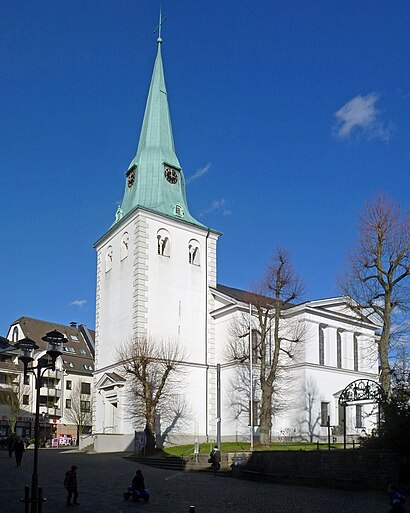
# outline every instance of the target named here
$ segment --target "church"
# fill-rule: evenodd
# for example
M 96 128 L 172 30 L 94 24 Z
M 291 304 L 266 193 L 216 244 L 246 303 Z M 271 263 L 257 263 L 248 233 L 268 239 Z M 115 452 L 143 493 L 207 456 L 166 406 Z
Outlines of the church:
M 231 404 L 240 365 L 227 362 L 226 346 L 234 320 L 252 310 L 252 296 L 244 291 L 219 284 L 217 280 L 217 243 L 221 233 L 216 229 L 203 225 L 192 216 L 187 203 L 185 178 L 175 150 L 162 58 L 162 38 L 159 30 L 157 52 L 136 153 L 125 174 L 124 196 L 110 228 L 94 245 L 97 253 L 96 326 L 93 419 L 94 449 L 101 452 L 133 449 L 135 431 L 144 430 L 145 419 L 130 415 L 127 382 L 118 363 L 118 349 L 126 342 L 139 337 L 171 341 L 184 353 L 183 392 L 188 412 L 184 422 L 169 434 L 168 443 L 215 441 L 218 435 L 224 441 L 258 439 L 258 424 L 254 417 L 250 430 L 249 411 L 237 412 Z M 274 415 L 271 437 L 273 441 L 286 437 L 314 441 L 324 439 L 329 421 L 335 436 L 339 436 L 342 418 L 338 397 L 348 384 L 359 379 L 378 380 L 377 325 L 360 317 L 347 308 L 345 297 L 309 301 L 294 305 L 287 311 L 287 317 L 305 325 L 303 347 L 289 368 L 290 378 L 285 408 Z M 359 404 L 347 409 L 345 424 L 350 437 L 372 430 L 375 420 L 371 405 Z M 243 404 L 247 404 L 246 392 L 242 391 Z

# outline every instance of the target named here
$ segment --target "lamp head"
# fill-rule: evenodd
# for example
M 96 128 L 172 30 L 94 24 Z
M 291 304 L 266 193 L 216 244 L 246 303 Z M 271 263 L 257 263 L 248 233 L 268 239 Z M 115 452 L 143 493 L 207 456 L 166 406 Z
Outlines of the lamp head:
M 51 357 L 52 361 L 52 367 L 55 371 L 55 362 L 58 356 L 60 356 L 62 353 L 63 344 L 67 342 L 66 337 L 61 333 L 55 330 L 47 333 L 42 339 L 44 341 L 48 343 L 48 347 L 47 354 Z
M 28 364 L 32 362 L 34 358 L 33 357 L 34 350 L 39 348 L 38 344 L 37 346 L 34 341 L 27 337 L 22 339 L 17 343 L 13 346 L 20 350 L 19 359 L 24 365 L 24 373 L 27 374 L 27 368 Z

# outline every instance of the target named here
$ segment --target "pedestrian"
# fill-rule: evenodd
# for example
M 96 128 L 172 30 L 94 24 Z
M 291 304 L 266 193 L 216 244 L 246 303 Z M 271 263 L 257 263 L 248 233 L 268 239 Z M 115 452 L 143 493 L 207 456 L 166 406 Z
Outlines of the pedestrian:
M 23 439 L 19 437 L 16 441 L 14 445 L 14 449 L 16 462 L 17 467 L 21 467 L 21 463 L 24 451 L 25 451 L 25 447 Z
M 11 458 L 14 451 L 14 448 L 15 440 L 13 436 L 14 435 L 10 435 L 7 439 L 7 448 L 9 456 L 9 458 Z
M 145 484 L 144 477 L 142 471 L 138 469 L 132 481 L 133 490 L 143 493 L 145 490 Z
M 210 454 L 210 457 L 208 461 L 210 462 L 215 476 L 220 469 L 221 458 L 221 454 L 219 449 L 216 445 L 212 450 Z
M 67 491 L 67 498 L 66 505 L 71 507 L 71 504 L 75 505 L 79 505 L 78 500 L 77 502 L 78 497 L 77 480 L 77 471 L 78 467 L 74 465 L 65 473 L 64 486 Z M 71 503 L 72 498 L 73 502 Z
M 405 513 L 406 509 L 406 498 L 399 490 L 398 486 L 394 484 L 390 484 L 388 489 L 389 497 L 390 509 L 390 513 Z

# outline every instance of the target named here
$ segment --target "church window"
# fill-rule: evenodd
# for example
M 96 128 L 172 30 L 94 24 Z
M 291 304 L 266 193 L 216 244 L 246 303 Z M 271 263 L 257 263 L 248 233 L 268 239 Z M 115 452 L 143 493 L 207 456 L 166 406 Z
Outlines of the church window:
M 170 257 L 170 238 L 169 234 L 166 230 L 162 229 L 160 229 L 157 234 L 157 249 L 158 255 L 160 255 L 166 257 Z
M 337 332 L 337 368 L 342 368 L 342 337 L 341 332 L 339 329 Z
M 189 248 L 188 246 L 189 252 L 189 263 L 193 265 L 199 266 L 200 264 L 200 252 L 199 245 L 198 241 L 192 239 L 189 243 Z
M 106 272 L 110 271 L 112 267 L 113 254 L 113 250 L 111 246 L 109 246 L 106 253 Z
M 251 332 L 252 346 L 252 358 L 253 362 L 257 361 L 260 356 L 259 352 L 260 348 L 260 341 L 261 339 L 259 334 L 257 330 L 252 328 Z
M 358 428 L 363 428 L 363 414 L 362 405 L 360 404 L 356 404 L 355 419 L 355 427 Z
M 324 328 L 321 324 L 319 327 L 319 364 L 324 366 L 325 362 L 325 343 Z
M 12 339 L 13 342 L 17 342 L 18 340 L 18 334 L 19 336 L 18 328 L 16 325 L 13 330 Z
M 353 356 L 354 366 L 354 370 L 357 371 L 359 370 L 359 364 L 358 345 L 358 336 L 355 334 L 354 333 L 353 340 Z
M 122 237 L 121 241 L 120 258 L 121 260 L 125 259 L 128 255 L 129 241 L 129 236 L 127 232 L 125 232 Z
M 321 402 L 320 420 L 320 424 L 323 428 L 323 426 L 327 426 L 329 413 L 329 403 L 327 402 Z

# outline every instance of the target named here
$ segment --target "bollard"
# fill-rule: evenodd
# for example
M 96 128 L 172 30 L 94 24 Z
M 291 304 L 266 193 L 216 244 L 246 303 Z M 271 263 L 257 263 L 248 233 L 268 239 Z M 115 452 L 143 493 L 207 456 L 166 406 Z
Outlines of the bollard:
M 29 513 L 30 505 L 29 490 L 30 490 L 29 486 L 25 486 L 25 490 L 24 499 L 19 499 L 26 504 L 24 509 L 25 513 Z
M 195 513 L 195 506 L 190 506 L 189 511 L 189 513 Z

